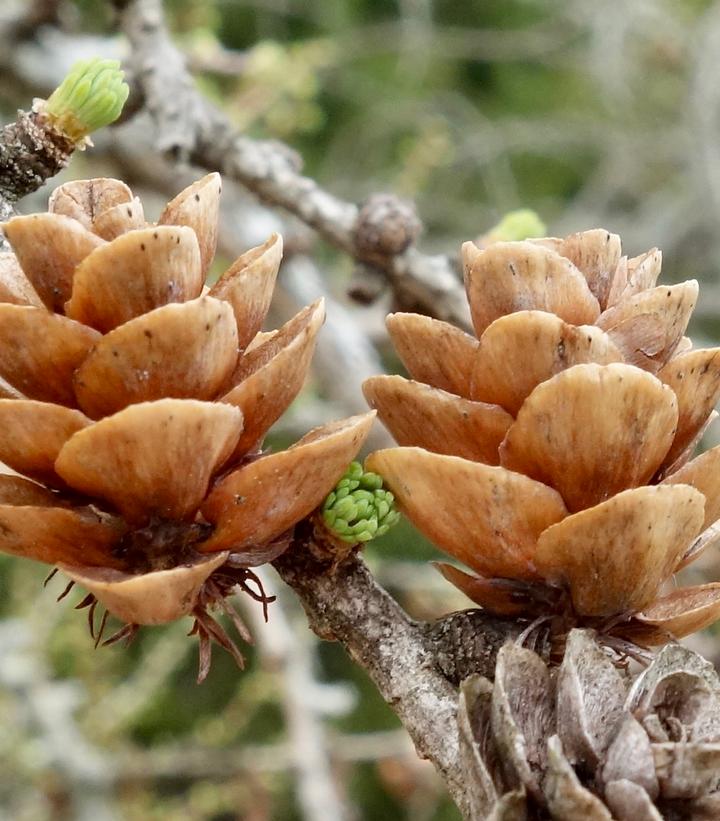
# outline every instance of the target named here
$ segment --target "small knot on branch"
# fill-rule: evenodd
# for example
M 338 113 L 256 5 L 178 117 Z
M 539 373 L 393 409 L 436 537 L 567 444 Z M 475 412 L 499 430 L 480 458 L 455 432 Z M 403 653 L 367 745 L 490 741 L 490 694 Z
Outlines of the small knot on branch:
M 381 193 L 370 196 L 360 209 L 354 229 L 356 246 L 359 252 L 370 257 L 386 257 L 400 254 L 416 241 L 423 228 L 413 204 L 391 194 Z
M 387 275 L 376 267 L 363 263 L 358 263 L 353 270 L 351 279 L 346 291 L 349 298 L 362 305 L 370 305 L 377 301 L 386 290 L 388 283 Z

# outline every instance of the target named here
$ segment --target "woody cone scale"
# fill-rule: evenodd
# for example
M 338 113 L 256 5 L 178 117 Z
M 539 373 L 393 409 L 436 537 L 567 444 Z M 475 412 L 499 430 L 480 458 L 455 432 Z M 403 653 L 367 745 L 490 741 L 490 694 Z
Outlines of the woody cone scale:
M 465 777 L 467 817 L 471 821 L 713 821 L 720 817 L 718 773 L 720 766 L 720 680 L 711 663 L 678 644 L 667 644 L 648 667 L 633 679 L 611 662 L 590 631 L 574 629 L 569 634 L 562 664 L 548 667 L 536 653 L 511 641 L 499 653 L 493 682 L 475 674 L 462 683 L 457 717 L 460 742 L 459 764 Z
M 131 635 L 137 625 L 167 622 L 190 613 L 201 640 L 201 672 L 207 672 L 210 638 L 238 651 L 206 612 L 211 603 L 226 605 L 225 596 L 238 582 L 262 600 L 249 569 L 275 558 L 286 549 L 293 526 L 320 505 L 360 448 L 373 419 L 370 413 L 317 428 L 284 452 L 263 453 L 263 436 L 296 396 L 305 380 L 324 312 L 321 300 L 301 311 L 276 332 L 262 332 L 282 254 L 282 239 L 276 235 L 242 255 L 209 289 L 204 282 L 216 248 L 220 178 L 213 173 L 185 189 L 167 205 L 156 224 L 147 224 L 141 203 L 121 181 L 106 179 L 69 182 L 53 192 L 48 212 L 13 218 L 3 228 L 14 253 L 0 255 L 0 459 L 18 475 L 0 475 L 0 550 L 55 565 L 89 592 L 88 605 L 100 604 L 128 625 L 120 634 Z
M 630 260 L 622 254 L 620 238 L 601 229 L 566 237 L 462 246 L 465 282 L 476 337 L 425 316 L 398 312 L 387 319 L 390 336 L 411 377 L 379 376 L 365 382 L 365 395 L 400 446 L 372 454 L 366 467 L 381 474 L 405 515 L 438 546 L 474 572 L 440 563 L 441 573 L 480 606 L 499 615 L 549 620 L 560 638 L 575 625 L 591 626 L 608 639 L 649 648 L 695 632 L 720 617 L 720 582 L 674 590 L 669 580 L 711 545 L 720 513 L 720 446 L 692 458 L 697 442 L 713 418 L 720 393 L 720 349 L 695 349 L 684 334 L 699 291 L 696 281 L 658 287 L 661 257 L 657 248 Z

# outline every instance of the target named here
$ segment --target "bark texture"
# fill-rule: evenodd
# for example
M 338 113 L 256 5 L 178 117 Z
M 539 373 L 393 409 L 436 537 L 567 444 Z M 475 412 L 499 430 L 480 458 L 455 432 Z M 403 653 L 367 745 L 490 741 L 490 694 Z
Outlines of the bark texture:
M 36 190 L 66 166 L 76 146 L 74 142 L 50 126 L 39 112 L 33 111 L 27 112 L 19 111 L 16 121 L 5 126 L 0 132 L 0 222 L 7 220 L 14 214 L 14 203 Z M 9 250 L 4 238 L 0 232 L 0 250 Z
M 339 641 L 351 656 L 369 675 L 386 701 L 401 719 L 421 756 L 432 761 L 444 780 L 451 795 L 463 813 L 468 814 L 467 789 L 461 764 L 457 719 L 458 699 L 457 682 L 472 673 L 493 677 L 497 650 L 520 629 L 517 623 L 491 617 L 477 610 L 453 614 L 437 622 L 425 623 L 412 620 L 389 594 L 377 584 L 362 559 L 356 556 L 345 561 L 332 573 L 329 565 L 317 561 L 311 554 L 308 538 L 297 539 L 291 549 L 273 563 L 280 575 L 300 598 L 312 629 L 323 639 Z

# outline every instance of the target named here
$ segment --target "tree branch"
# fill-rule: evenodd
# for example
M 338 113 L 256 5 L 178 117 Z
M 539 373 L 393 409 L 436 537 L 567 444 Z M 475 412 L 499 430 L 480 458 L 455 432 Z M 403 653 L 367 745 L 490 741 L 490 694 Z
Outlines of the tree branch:
M 368 243 L 368 235 L 378 222 L 376 210 L 388 208 L 387 198 L 373 198 L 361 209 L 323 189 L 317 182 L 301 173 L 302 161 L 295 152 L 279 142 L 254 140 L 237 133 L 228 119 L 199 94 L 186 68 L 184 59 L 170 38 L 164 20 L 161 0 L 115 0 L 122 26 L 131 43 L 130 69 L 156 127 L 157 148 L 181 161 L 188 161 L 209 170 L 216 170 L 244 185 L 266 203 L 286 209 L 317 231 L 325 240 L 349 254 L 359 262 L 370 264 L 384 273 L 403 307 L 410 307 L 461 326 L 469 327 L 469 313 L 456 261 L 443 255 L 431 256 L 420 252 L 413 242 L 419 227 L 413 210 L 396 200 L 396 219 L 391 237 L 381 236 Z
M 314 559 L 308 545 L 310 536 L 297 538 L 291 549 L 273 563 L 280 575 L 299 597 L 307 614 L 310 626 L 322 639 L 339 641 L 354 660 L 366 671 L 384 698 L 401 720 L 413 740 L 419 755 L 430 760 L 436 767 L 461 811 L 467 815 L 466 785 L 459 761 L 459 739 L 456 721 L 458 680 L 473 672 L 492 677 L 498 648 L 522 629 L 517 623 L 492 617 L 477 610 L 457 613 L 432 624 L 413 621 L 391 596 L 376 583 L 367 567 L 359 557 L 352 557 L 331 573 L 328 566 Z
M 15 213 L 14 205 L 19 199 L 36 190 L 65 167 L 76 147 L 74 142 L 46 123 L 43 115 L 35 111 L 26 112 L 20 111 L 16 121 L 5 126 L 0 132 L 0 222 L 7 220 Z M 10 250 L 0 230 L 0 251 Z
M 41 114 L 35 110 L 27 112 L 20 111 L 15 122 L 7 124 L 0 131 L 0 224 L 15 214 L 15 204 L 19 199 L 36 190 L 65 166 L 76 147 L 75 143 L 49 125 Z M 1 33 L 2 38 L 11 41 L 26 37 L 36 26 L 56 20 L 59 5 L 53 0 L 37 0 L 28 5 L 21 15 L 6 22 Z M 10 249 L 0 229 L 0 252 Z

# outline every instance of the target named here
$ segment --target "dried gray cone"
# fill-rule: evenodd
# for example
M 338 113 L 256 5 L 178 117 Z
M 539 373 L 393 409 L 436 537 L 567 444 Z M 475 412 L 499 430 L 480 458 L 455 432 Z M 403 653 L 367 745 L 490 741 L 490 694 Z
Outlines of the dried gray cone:
M 564 659 L 559 668 L 549 668 L 536 653 L 515 643 L 506 644 L 499 653 L 494 684 L 481 676 L 472 676 L 462 684 L 458 716 L 461 744 L 461 762 L 466 775 L 470 821 L 539 821 L 546 818 L 561 821 L 709 821 L 720 818 L 720 680 L 711 664 L 681 645 L 668 644 L 635 680 L 614 665 L 587 630 L 573 630 L 569 635 Z

